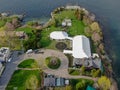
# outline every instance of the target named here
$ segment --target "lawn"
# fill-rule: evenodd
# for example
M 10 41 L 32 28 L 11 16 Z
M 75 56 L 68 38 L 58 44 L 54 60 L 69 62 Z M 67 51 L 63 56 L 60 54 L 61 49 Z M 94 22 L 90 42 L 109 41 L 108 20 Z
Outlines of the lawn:
M 6 88 L 6 90 L 15 90 L 13 89 L 17 88 L 17 90 L 29 90 L 27 89 L 32 90 L 37 90 L 34 88 L 39 88 L 41 83 L 41 79 L 40 75 L 43 73 L 38 70 L 17 70 L 13 73 L 12 77 L 9 82 Z
M 79 79 L 72 79 L 70 80 L 70 84 L 71 84 L 74 90 L 86 90 L 86 89 L 88 85 L 91 86 L 95 83 L 94 82 L 93 80 L 85 79 L 81 79 L 83 78 Z M 79 89 L 75 88 L 78 86 L 75 86 L 79 83 L 80 88 Z
M 70 28 L 69 26 L 68 33 L 70 36 L 80 35 L 84 35 L 84 28 L 85 26 L 82 21 L 78 20 L 74 20 L 73 22 L 72 20 L 72 26 Z
M 51 48 L 52 48 L 51 46 L 53 45 L 53 47 L 55 46 L 56 43 L 54 41 L 50 40 L 50 37 L 49 36 L 51 32 L 55 31 L 59 31 L 64 29 L 64 27 L 61 27 L 61 24 L 64 19 L 67 18 L 72 20 L 72 26 L 67 28 L 67 33 L 68 31 L 69 36 L 74 36 L 79 34 L 80 36 L 82 34 L 83 36 L 84 32 L 84 28 L 85 26 L 82 21 L 76 19 L 75 14 L 74 16 L 75 10 L 66 10 L 64 11 L 59 12 L 61 13 L 54 14 L 55 19 L 58 21 L 59 25 L 58 26 L 52 25 L 49 27 L 42 30 L 41 35 L 42 36 L 40 42 L 42 47 Z M 54 48 L 52 49 L 56 49 Z
M 25 60 L 18 65 L 19 68 L 38 68 L 39 67 L 37 62 L 33 59 L 29 59 Z
M 32 28 L 27 26 L 26 27 L 22 27 L 15 29 L 18 31 L 23 31 L 28 34 L 31 34 L 33 32 L 31 31 L 35 29 Z
M 64 20 L 66 18 L 75 20 L 76 19 L 75 14 L 75 10 L 65 10 L 63 11 L 59 12 L 61 13 L 54 14 L 55 18 L 62 22 L 62 20 Z

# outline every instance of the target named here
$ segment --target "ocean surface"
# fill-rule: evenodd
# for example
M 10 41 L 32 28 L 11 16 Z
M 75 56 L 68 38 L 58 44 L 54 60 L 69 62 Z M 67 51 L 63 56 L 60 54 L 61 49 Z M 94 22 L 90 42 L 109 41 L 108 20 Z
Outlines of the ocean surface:
M 71 5 L 79 5 L 85 8 L 96 15 L 96 19 L 98 20 L 101 25 L 104 35 L 104 40 L 106 49 L 109 55 L 113 60 L 113 65 L 114 71 L 117 77 L 116 78 L 118 82 L 119 87 L 120 85 L 120 49 L 120 9 L 120 0 L 0 0 L 0 12 L 8 12 L 12 14 L 21 14 L 25 13 L 26 15 L 26 21 L 29 20 L 38 20 L 41 22 L 46 22 L 50 17 L 50 13 L 56 8 L 60 6 Z M 119 88 L 120 90 L 120 87 Z

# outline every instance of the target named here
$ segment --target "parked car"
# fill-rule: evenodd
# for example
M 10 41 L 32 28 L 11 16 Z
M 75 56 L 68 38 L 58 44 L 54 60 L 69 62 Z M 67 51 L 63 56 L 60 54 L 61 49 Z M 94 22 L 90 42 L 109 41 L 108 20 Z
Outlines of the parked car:
M 32 53 L 33 51 L 34 50 L 31 49 L 27 50 L 26 54 Z
M 43 54 L 45 52 L 38 50 L 40 49 L 38 49 L 34 50 L 34 53 L 37 54 Z
M 9 57 L 8 62 L 11 62 L 12 58 L 10 58 Z

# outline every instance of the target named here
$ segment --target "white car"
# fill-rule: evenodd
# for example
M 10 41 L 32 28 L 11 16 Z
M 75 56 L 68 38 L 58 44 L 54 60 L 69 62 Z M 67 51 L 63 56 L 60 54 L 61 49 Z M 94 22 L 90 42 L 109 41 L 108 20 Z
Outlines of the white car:
M 26 54 L 32 53 L 33 51 L 34 50 L 31 49 L 27 50 Z
M 10 58 L 9 57 L 8 62 L 11 62 L 12 58 Z

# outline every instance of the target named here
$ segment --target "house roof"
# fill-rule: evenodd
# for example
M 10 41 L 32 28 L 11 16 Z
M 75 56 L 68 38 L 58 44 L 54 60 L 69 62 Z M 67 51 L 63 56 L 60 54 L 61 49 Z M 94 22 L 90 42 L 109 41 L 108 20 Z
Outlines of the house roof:
M 51 76 L 49 77 L 44 78 L 44 86 L 55 86 L 55 78 Z
M 91 57 L 91 53 L 90 46 L 89 39 L 83 35 L 77 35 L 79 36 L 75 36 L 73 39 L 73 57 L 76 58 L 87 58 Z
M 68 34 L 66 32 L 62 31 L 55 31 L 51 33 L 50 34 L 50 38 L 59 40 L 60 39 L 66 39 L 67 36 L 68 38 Z
M 57 78 L 56 81 L 56 85 L 59 86 L 64 86 L 64 79 L 62 78 Z

